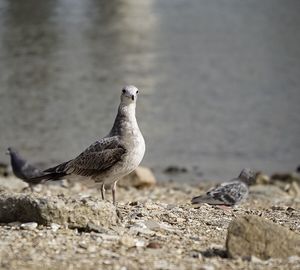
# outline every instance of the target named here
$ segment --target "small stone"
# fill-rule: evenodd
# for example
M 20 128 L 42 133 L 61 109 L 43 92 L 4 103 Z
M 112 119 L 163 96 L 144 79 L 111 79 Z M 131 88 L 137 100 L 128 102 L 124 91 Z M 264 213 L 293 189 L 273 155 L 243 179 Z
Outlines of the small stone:
M 262 263 L 263 261 L 259 258 L 255 256 L 251 256 L 250 261 L 254 263 Z
M 120 240 L 121 244 L 125 246 L 130 248 L 131 247 L 135 247 L 136 245 L 135 239 L 129 235 L 128 234 L 124 234 L 121 238 Z
M 255 184 L 262 185 L 267 185 L 271 183 L 271 181 L 270 176 L 267 175 L 263 173 L 259 172 L 260 173 L 257 173 L 256 177 Z
M 153 235 L 156 233 L 152 230 L 148 229 L 145 223 L 145 221 L 141 220 L 139 221 L 137 221 L 133 224 L 130 227 L 129 233 L 132 234 L 136 234 L 134 235 L 141 234 L 149 235 Z
M 88 248 L 88 244 L 84 241 L 82 242 L 81 242 L 77 245 L 80 245 L 78 246 L 84 249 L 87 249 Z
M 119 241 L 120 237 L 121 236 L 116 235 L 102 234 L 101 233 L 101 238 L 106 241 L 107 241 L 111 242 L 110 241 L 114 242 Z
M 178 217 L 177 219 L 176 217 L 177 223 L 181 224 L 179 223 L 182 223 L 186 222 L 186 219 Z
M 105 233 L 108 231 L 106 230 L 102 227 L 91 222 L 88 222 L 87 226 L 86 227 L 86 231 L 89 232 L 104 233 Z
M 89 253 L 93 253 L 97 251 L 97 246 L 93 245 L 89 245 L 87 249 L 87 250 Z
M 160 249 L 161 247 L 161 245 L 157 242 L 149 242 L 149 244 L 145 247 L 155 249 Z
M 160 229 L 161 228 L 160 224 L 155 221 L 151 220 L 146 220 L 145 223 L 146 227 L 151 230 L 154 230 L 155 231 Z
M 141 240 L 137 240 L 136 238 L 135 242 L 135 246 L 138 247 L 144 247 L 145 245 L 145 241 Z
M 139 204 L 139 202 L 137 201 L 132 201 L 134 202 L 130 202 L 129 205 L 132 206 L 138 206 Z
M 105 265 L 111 265 L 112 263 L 112 261 L 108 260 L 104 260 L 103 263 Z
M 127 176 L 125 177 L 121 180 L 118 183 L 119 186 L 126 187 L 130 186 L 138 188 L 150 187 L 156 185 L 156 180 L 152 172 L 149 168 L 139 166 L 137 169 Z
M 51 225 L 50 226 L 52 231 L 55 232 L 61 227 L 60 225 L 55 223 L 51 223 Z
M 25 223 L 21 224 L 21 228 L 25 230 L 33 230 L 37 228 L 38 224 L 35 222 L 27 222 L 29 223 Z
M 203 270 L 213 270 L 216 268 L 212 265 L 210 264 L 207 264 L 203 265 L 198 269 Z

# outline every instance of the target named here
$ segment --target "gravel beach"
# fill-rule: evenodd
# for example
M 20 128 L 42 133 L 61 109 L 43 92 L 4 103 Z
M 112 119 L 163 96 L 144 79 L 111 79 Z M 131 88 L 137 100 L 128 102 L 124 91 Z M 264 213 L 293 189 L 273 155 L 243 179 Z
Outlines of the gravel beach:
M 212 184 L 203 182 L 195 186 L 177 183 L 166 183 L 140 189 L 132 187 L 119 187 L 117 211 L 109 202 L 101 202 L 100 193 L 96 188 L 88 188 L 79 183 L 72 185 L 65 183 L 61 185 L 46 184 L 37 186 L 32 194 L 29 190 L 21 191 L 27 185 L 13 177 L 1 177 L 0 182 L 0 216 L 1 220 L 0 233 L 0 269 L 114 269 L 118 270 L 135 269 L 203 269 L 207 270 L 220 269 L 300 269 L 300 258 L 298 253 L 289 257 L 264 259 L 254 256 L 230 258 L 226 245 L 227 232 L 230 222 L 240 217 L 254 216 L 284 227 L 291 233 L 298 237 L 300 233 L 300 198 L 296 188 L 300 186 L 297 181 L 287 182 L 280 181 L 252 186 L 249 199 L 243 204 L 235 208 L 225 210 L 206 205 L 193 207 L 190 202 L 191 198 L 203 192 Z M 37 221 L 22 205 L 22 200 L 30 201 L 35 209 L 41 210 L 40 214 L 43 219 Z M 9 214 L 10 209 L 18 207 L 24 212 L 20 221 L 20 213 Z M 50 210 L 44 206 L 51 202 L 56 206 Z M 5 210 L 11 221 L 3 222 Z M 15 206 L 19 201 L 22 206 Z M 83 206 L 89 210 L 81 210 Z M 104 215 L 100 220 L 100 214 Z

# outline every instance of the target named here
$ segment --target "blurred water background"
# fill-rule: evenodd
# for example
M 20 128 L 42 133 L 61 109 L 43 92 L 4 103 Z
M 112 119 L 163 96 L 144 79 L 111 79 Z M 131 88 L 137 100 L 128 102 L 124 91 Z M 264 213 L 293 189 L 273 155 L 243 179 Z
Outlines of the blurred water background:
M 238 174 L 241 168 L 250 167 L 268 172 L 294 170 L 300 163 L 300 0 L 254 0 L 250 1 L 230 0 L 125 0 L 102 1 L 98 0 L 52 0 L 34 1 L 0 0 L 0 160 L 9 162 L 4 153 L 8 145 L 14 146 L 31 161 L 53 166 L 56 162 L 67 160 L 76 155 L 96 139 L 105 135 L 110 129 L 116 113 L 121 87 L 127 84 L 133 84 L 140 88 L 137 116 L 147 144 L 147 151 L 142 165 L 151 166 L 160 180 L 197 181 L 204 178 L 227 179 Z M 172 164 L 187 169 L 185 174 L 169 175 L 162 172 Z

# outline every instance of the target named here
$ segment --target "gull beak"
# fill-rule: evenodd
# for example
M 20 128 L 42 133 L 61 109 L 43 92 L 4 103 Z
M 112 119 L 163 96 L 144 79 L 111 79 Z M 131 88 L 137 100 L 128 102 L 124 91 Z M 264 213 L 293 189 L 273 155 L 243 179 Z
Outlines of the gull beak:
M 131 95 L 131 99 L 134 101 L 135 98 L 134 95 Z

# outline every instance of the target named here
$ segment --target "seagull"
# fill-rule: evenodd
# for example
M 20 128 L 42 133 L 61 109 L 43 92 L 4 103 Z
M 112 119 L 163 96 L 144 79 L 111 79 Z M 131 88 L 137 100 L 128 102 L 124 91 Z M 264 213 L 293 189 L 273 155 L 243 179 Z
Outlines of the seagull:
M 31 191 L 33 191 L 33 186 L 39 184 L 42 180 L 36 178 L 41 176 L 45 174 L 42 171 L 30 164 L 23 158 L 20 155 L 16 150 L 11 147 L 9 147 L 6 153 L 11 156 L 10 157 L 11 162 L 12 170 L 15 176 L 20 179 L 29 184 Z
M 229 206 L 233 206 L 240 203 L 248 197 L 249 189 L 250 184 L 254 183 L 256 176 L 254 172 L 249 169 L 243 169 L 238 177 L 227 182 L 222 183 L 212 188 L 206 192 L 206 194 L 195 197 L 191 200 L 192 204 L 197 204 L 206 203 L 212 205 Z
M 34 178 L 38 180 L 42 179 L 49 180 L 71 179 L 75 176 L 78 180 L 78 176 L 83 179 L 92 179 L 96 182 L 101 183 L 101 194 L 103 201 L 105 198 L 105 185 L 111 185 L 113 204 L 116 205 L 116 185 L 119 180 L 136 169 L 142 160 L 145 152 L 145 142 L 142 134 L 140 130 L 135 116 L 137 96 L 139 91 L 134 85 L 124 86 L 121 92 L 121 100 L 113 126 L 107 136 L 95 142 L 75 158 L 43 171 L 44 175 Z

